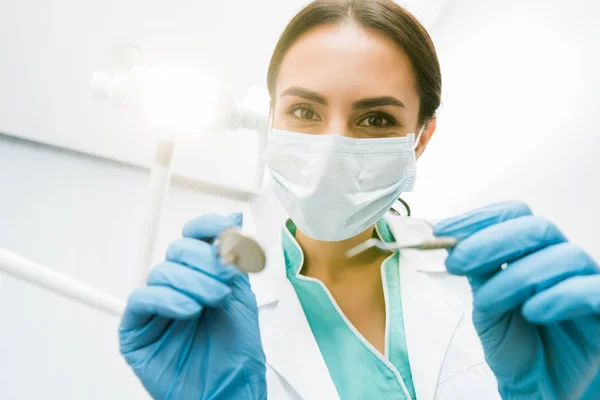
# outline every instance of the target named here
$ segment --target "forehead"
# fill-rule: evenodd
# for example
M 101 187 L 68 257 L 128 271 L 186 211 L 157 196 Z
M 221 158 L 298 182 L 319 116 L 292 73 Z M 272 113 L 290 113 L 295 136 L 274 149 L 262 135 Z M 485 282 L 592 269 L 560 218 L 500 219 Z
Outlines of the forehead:
M 316 91 L 329 98 L 344 97 L 366 97 L 386 95 L 398 96 L 404 101 L 410 103 L 418 100 L 415 85 L 414 73 L 409 59 L 393 39 L 373 30 L 367 30 L 350 23 L 327 25 L 316 27 L 301 36 L 290 48 L 286 54 L 279 71 L 276 90 L 277 95 L 290 86 L 299 86 Z

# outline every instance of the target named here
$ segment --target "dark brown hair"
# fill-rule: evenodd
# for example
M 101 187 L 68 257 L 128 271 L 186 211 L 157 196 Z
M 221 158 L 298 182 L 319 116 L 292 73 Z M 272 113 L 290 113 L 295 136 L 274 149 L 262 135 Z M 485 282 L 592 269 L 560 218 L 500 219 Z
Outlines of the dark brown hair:
M 268 70 L 267 85 L 274 107 L 276 82 L 280 67 L 287 51 L 301 35 L 313 28 L 318 26 L 349 21 L 354 23 L 366 29 L 370 29 L 380 32 L 393 39 L 407 55 L 415 72 L 417 89 L 420 99 L 419 123 L 422 124 L 434 115 L 440 104 L 441 98 L 441 75 L 439 63 L 433 42 L 424 27 L 418 22 L 414 16 L 392 0 L 315 0 L 302 9 L 289 23 L 279 39 L 273 53 Z

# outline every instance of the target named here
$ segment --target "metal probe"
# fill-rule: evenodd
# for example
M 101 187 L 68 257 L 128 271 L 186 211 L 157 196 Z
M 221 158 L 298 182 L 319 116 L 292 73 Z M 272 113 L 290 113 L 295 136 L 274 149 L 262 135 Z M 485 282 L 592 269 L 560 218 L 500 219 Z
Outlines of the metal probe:
M 416 244 L 405 244 L 394 242 L 387 243 L 383 242 L 378 239 L 372 238 L 354 247 L 347 252 L 346 256 L 349 258 L 353 257 L 371 248 L 375 247 L 384 251 L 390 251 L 406 249 L 429 250 L 450 249 L 456 246 L 458 242 L 458 239 L 451 237 L 437 237 L 435 238 L 426 240 Z

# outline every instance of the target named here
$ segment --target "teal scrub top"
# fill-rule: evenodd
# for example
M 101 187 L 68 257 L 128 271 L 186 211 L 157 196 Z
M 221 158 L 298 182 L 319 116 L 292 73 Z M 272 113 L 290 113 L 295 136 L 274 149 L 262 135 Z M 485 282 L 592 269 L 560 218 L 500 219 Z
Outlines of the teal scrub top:
M 319 280 L 301 275 L 303 260 L 302 250 L 295 239 L 296 228 L 292 221 L 288 220 L 283 231 L 283 247 L 286 265 L 286 273 L 296 292 L 337 391 L 342 400 L 371 398 L 376 399 L 394 399 L 405 400 L 416 399 L 409 362 L 405 337 L 400 291 L 399 253 L 394 253 L 382 263 L 381 270 L 386 306 L 385 354 L 383 355 L 362 336 L 345 316 L 324 284 Z M 381 240 L 386 242 L 395 241 L 385 220 L 381 219 L 376 225 L 376 232 Z

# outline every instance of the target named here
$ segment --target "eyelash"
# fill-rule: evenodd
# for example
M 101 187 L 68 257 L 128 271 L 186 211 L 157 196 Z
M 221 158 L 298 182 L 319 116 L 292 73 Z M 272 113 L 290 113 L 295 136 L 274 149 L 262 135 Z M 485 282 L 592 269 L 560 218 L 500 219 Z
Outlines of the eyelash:
M 313 108 L 307 105 L 295 105 L 285 109 L 285 113 L 291 117 L 305 121 L 314 121 L 306 119 L 298 117 L 294 113 L 299 110 L 308 111 L 309 111 L 318 116 L 318 115 L 314 110 Z M 320 121 L 320 116 L 319 119 Z
M 388 114 L 383 112 L 373 112 L 368 114 L 361 117 L 357 122 L 359 123 L 370 117 L 380 117 L 387 120 L 387 124 L 383 126 L 362 126 L 366 128 L 379 129 L 383 129 L 393 127 L 398 127 L 399 124 L 395 118 Z M 299 110 L 309 111 L 316 115 L 320 119 L 320 118 L 313 108 L 307 105 L 294 105 L 284 110 L 285 113 L 290 116 L 304 121 L 315 121 L 298 117 L 294 113 Z
M 369 128 L 378 129 L 382 129 L 394 127 L 398 127 L 400 125 L 399 124 L 395 118 L 388 114 L 383 112 L 373 112 L 361 117 L 358 122 L 360 123 L 370 117 L 379 117 L 385 119 L 383 120 L 387 120 L 387 124 L 383 126 L 364 126 L 362 127 Z

